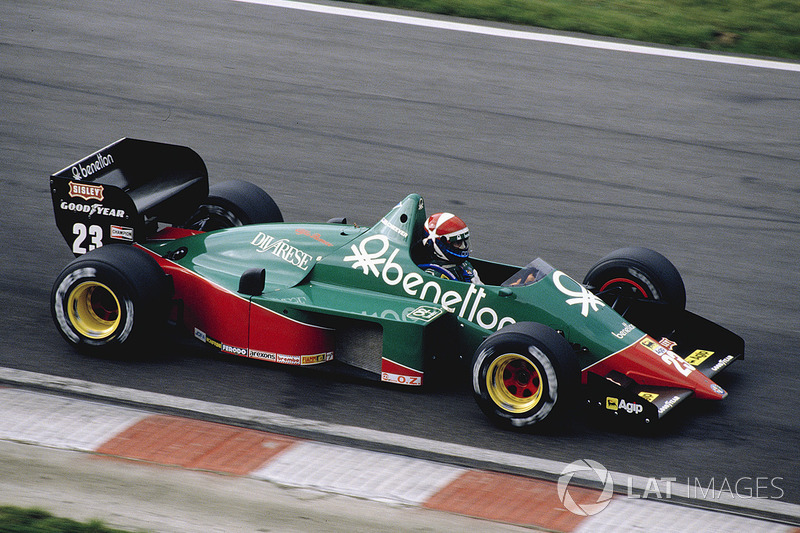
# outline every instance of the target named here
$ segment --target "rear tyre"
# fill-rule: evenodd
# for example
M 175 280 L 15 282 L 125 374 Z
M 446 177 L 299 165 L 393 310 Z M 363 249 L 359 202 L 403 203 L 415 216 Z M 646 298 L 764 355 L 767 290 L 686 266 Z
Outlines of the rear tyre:
M 142 250 L 129 245 L 118 244 L 98 248 L 74 260 L 66 266 L 56 279 L 51 294 L 51 311 L 56 326 L 63 337 L 80 351 L 103 356 L 123 355 L 158 338 L 166 323 L 171 287 L 169 279 L 154 259 Z
M 611 296 L 603 299 L 607 301 L 615 296 L 623 296 L 661 301 L 684 310 L 686 302 L 686 294 L 683 280 L 675 266 L 661 254 L 650 249 L 635 247 L 629 247 L 616 250 L 603 258 L 586 273 L 583 283 L 596 294 Z
M 507 326 L 490 336 L 478 347 L 473 358 L 472 369 L 473 395 L 479 407 L 493 423 L 504 428 L 517 429 L 549 425 L 558 420 L 575 405 L 580 375 L 576 355 L 568 342 L 553 329 L 538 323 L 519 323 Z
M 232 180 L 210 186 L 208 198 L 198 208 L 194 214 L 183 227 L 201 231 L 211 231 L 224 228 L 253 224 L 277 222 L 283 222 L 282 213 L 270 195 L 257 186 L 246 181 Z

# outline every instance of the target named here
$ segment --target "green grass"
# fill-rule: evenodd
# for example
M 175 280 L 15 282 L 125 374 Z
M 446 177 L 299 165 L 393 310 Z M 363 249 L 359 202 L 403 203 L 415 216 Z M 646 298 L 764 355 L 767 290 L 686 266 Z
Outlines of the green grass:
M 576 32 L 676 46 L 698 48 L 726 52 L 800 59 L 800 0 L 352 0 L 359 3 L 471 18 L 528 25 L 564 31 Z
M 102 522 L 95 520 L 83 523 L 68 519 L 56 517 L 45 511 L 34 508 L 28 509 L 6 506 L 0 506 L 0 533 L 127 533 L 121 530 L 108 528 Z

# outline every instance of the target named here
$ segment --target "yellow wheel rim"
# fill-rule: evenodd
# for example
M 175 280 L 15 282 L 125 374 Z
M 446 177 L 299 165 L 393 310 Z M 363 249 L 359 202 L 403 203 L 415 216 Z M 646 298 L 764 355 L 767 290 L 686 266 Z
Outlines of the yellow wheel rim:
M 114 293 L 104 284 L 93 281 L 87 281 L 76 286 L 69 296 L 67 305 L 69 320 L 78 333 L 88 338 L 99 340 L 107 338 L 114 334 L 121 322 L 121 309 L 119 301 Z
M 486 377 L 487 390 L 494 403 L 507 411 L 518 414 L 528 412 L 538 404 L 542 396 L 542 377 L 536 366 L 526 357 L 519 354 L 507 353 L 496 358 L 489 366 Z

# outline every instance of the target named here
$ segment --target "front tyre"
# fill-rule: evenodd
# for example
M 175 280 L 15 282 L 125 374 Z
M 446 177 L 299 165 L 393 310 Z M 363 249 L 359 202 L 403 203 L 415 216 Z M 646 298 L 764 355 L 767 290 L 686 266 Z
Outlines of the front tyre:
M 51 309 L 54 322 L 62 336 L 80 351 L 105 356 L 121 354 L 135 347 L 140 347 L 159 333 L 165 324 L 171 287 L 167 277 L 156 261 L 145 252 L 130 245 L 118 244 L 98 248 L 76 259 L 67 265 L 55 281 L 51 294 Z
M 473 395 L 479 407 L 493 423 L 501 427 L 518 429 L 558 421 L 575 402 L 579 380 L 579 372 L 576 355 L 568 342 L 551 328 L 538 323 L 520 323 L 507 326 L 487 338 L 478 348 L 473 358 L 472 371 Z
M 675 266 L 664 256 L 652 250 L 638 247 L 629 247 L 616 250 L 603 258 L 589 270 L 582 283 L 608 302 L 619 296 L 661 301 L 684 310 L 686 302 L 686 294 L 683 280 Z

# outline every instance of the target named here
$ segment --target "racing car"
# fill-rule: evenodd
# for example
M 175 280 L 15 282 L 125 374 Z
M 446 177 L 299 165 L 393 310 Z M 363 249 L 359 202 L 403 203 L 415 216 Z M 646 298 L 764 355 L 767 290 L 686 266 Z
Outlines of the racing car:
M 688 397 L 718 401 L 728 394 L 710 378 L 744 356 L 744 339 L 721 326 L 686 310 L 685 286 L 673 263 L 648 248 L 622 248 L 600 259 L 580 282 L 540 258 L 521 267 L 470 257 L 480 274 L 481 285 L 442 278 L 421 270 L 419 256 L 427 210 L 422 196 L 410 193 L 371 226 L 348 224 L 345 219 L 298 223 L 287 223 L 270 194 L 246 181 L 226 181 L 211 186 L 202 157 L 188 147 L 124 138 L 52 174 L 50 181 L 56 224 L 76 258 L 56 277 L 51 294 L 52 319 L 63 338 L 77 349 L 104 356 L 143 349 L 169 325 L 224 353 L 287 365 L 319 365 L 336 360 L 387 383 L 420 387 L 435 368 L 463 360 L 476 403 L 494 424 L 509 428 L 531 428 L 564 418 L 581 401 L 616 416 L 648 423 L 659 419 Z

